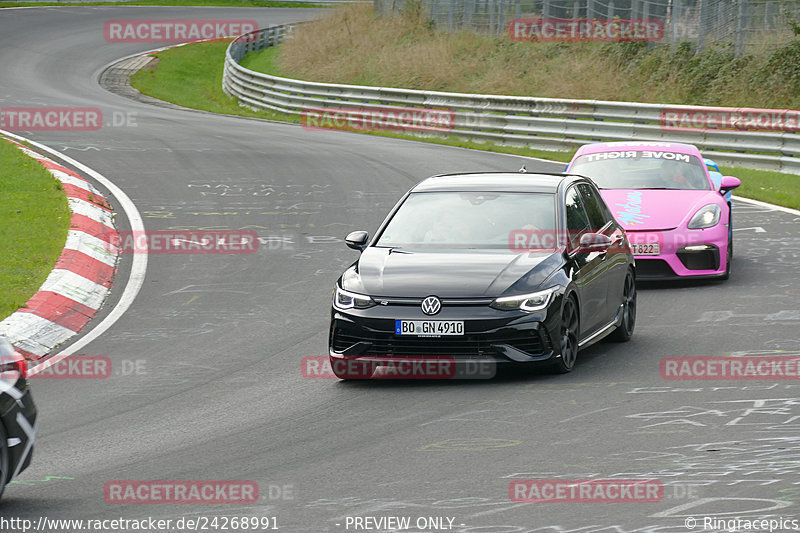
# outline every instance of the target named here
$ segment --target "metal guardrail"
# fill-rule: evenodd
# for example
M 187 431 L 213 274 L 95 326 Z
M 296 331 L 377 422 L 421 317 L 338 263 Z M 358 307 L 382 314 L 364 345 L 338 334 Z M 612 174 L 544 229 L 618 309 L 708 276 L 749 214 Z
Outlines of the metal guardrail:
M 661 123 L 662 112 L 732 111 L 727 108 L 719 108 L 589 100 L 575 100 L 509 96 L 468 94 L 310 82 L 268 75 L 244 68 L 239 63 L 246 53 L 279 44 L 295 26 L 281 25 L 258 30 L 235 39 L 227 48 L 222 83 L 225 93 L 237 99 L 241 105 L 257 109 L 269 109 L 286 113 L 298 113 L 311 108 L 333 108 L 358 110 L 368 107 L 395 109 L 399 112 L 417 109 L 447 109 L 454 114 L 453 128 L 444 133 L 472 140 L 553 150 L 570 150 L 588 142 L 629 140 L 663 142 L 685 142 L 697 145 L 705 155 L 723 164 L 744 166 L 800 174 L 800 134 L 787 131 L 734 131 L 718 129 L 667 129 Z M 429 136 L 437 134 L 426 130 L 419 135 Z

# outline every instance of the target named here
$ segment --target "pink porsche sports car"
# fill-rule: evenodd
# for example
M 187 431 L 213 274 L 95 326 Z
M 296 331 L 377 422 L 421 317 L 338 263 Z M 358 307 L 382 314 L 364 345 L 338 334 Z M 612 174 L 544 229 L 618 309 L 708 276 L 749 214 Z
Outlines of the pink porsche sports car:
M 741 184 L 740 180 L 731 176 L 722 176 L 720 186 L 715 186 L 697 147 L 687 144 L 659 142 L 609 142 L 584 145 L 577 152 L 567 168 L 568 172 L 589 177 L 596 183 L 605 201 L 628 235 L 636 259 L 637 279 L 660 279 L 680 277 L 713 277 L 726 279 L 730 273 L 730 262 L 733 250 L 730 204 L 724 195 Z

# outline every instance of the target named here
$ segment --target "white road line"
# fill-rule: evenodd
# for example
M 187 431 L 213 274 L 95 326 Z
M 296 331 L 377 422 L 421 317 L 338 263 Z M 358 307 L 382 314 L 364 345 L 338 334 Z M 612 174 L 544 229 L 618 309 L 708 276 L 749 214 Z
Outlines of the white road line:
M 731 196 L 734 200 L 748 203 L 768 208 L 775 210 L 784 212 L 798 216 L 800 216 L 800 210 L 797 210 L 761 201 L 737 196 Z
M 94 310 L 99 310 L 106 297 L 107 290 L 106 287 L 82 276 L 81 274 L 65 269 L 53 269 L 48 276 L 37 292 L 46 291 L 50 291 L 80 303 Z
M 116 245 L 102 240 L 92 235 L 80 230 L 69 230 L 64 249 L 74 250 L 85 254 L 112 267 L 116 265 L 118 249 Z
M 112 311 L 98 324 L 85 335 L 66 349 L 29 369 L 29 374 L 34 375 L 51 366 L 57 362 L 77 352 L 104 333 L 124 314 L 134 301 L 144 282 L 148 259 L 146 244 L 141 253 L 133 254 L 130 275 L 120 299 Z M 116 199 L 128 218 L 132 231 L 145 232 L 142 216 L 127 194 L 110 180 L 98 172 L 50 147 L 4 130 L 0 130 L 0 134 L 29 144 L 66 162 L 90 176 L 103 185 Z
M 102 224 L 110 228 L 114 228 L 113 219 L 110 212 L 90 202 L 74 197 L 68 197 L 68 203 L 73 214 L 85 216 Z
M 560 422 L 562 423 L 574 420 L 581 417 L 586 416 L 612 409 L 616 407 L 606 407 L 608 408 L 603 408 L 596 410 L 584 413 L 565 419 L 564 419 Z
M 0 322 L 0 331 L 7 331 L 13 320 L 13 338 L 9 338 L 15 345 L 25 351 L 40 357 L 46 354 L 52 347 L 62 343 L 75 336 L 76 332 L 32 313 L 18 312 Z
M 50 172 L 60 181 L 65 184 L 70 184 L 99 196 L 99 192 L 88 182 L 56 169 L 50 169 Z

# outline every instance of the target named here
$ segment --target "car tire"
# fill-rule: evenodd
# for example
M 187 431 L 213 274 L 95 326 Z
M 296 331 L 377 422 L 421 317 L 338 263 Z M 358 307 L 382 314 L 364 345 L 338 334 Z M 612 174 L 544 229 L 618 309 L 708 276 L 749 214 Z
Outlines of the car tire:
M 733 241 L 729 240 L 727 251 L 726 265 L 726 269 L 725 273 L 721 277 L 721 279 L 725 280 L 729 279 L 731 271 L 731 262 L 733 251 L 733 247 L 732 242 Z
M 1 499 L 10 474 L 8 442 L 6 433 L 1 422 L 0 425 L 0 497 Z
M 732 209 L 731 204 L 728 203 L 730 216 L 729 221 L 729 235 L 727 249 L 726 266 L 726 270 L 724 274 L 719 278 L 724 280 L 728 280 L 731 272 L 731 262 L 733 255 L 733 237 L 732 230 L 733 232 L 732 221 Z
M 562 309 L 559 340 L 560 344 L 560 355 L 555 359 L 554 366 L 555 373 L 569 373 L 574 367 L 578 353 L 579 323 L 579 318 L 577 302 L 574 297 L 570 295 L 565 297 L 564 304 Z
M 633 271 L 629 269 L 625 279 L 623 290 L 623 299 L 622 303 L 623 311 L 622 322 L 609 336 L 609 340 L 616 342 L 628 342 L 632 336 L 635 326 L 636 318 L 637 296 L 635 282 L 635 277 Z

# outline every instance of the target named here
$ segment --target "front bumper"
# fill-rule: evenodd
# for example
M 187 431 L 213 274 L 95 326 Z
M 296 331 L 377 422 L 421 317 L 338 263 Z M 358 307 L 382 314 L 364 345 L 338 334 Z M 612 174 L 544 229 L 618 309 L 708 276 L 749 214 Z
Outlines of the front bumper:
M 357 361 L 379 366 L 395 364 L 399 361 L 444 360 L 468 367 L 470 363 L 496 364 L 545 362 L 556 355 L 554 347 L 558 346 L 560 298 L 554 298 L 548 309 L 531 313 L 499 311 L 484 305 L 444 305 L 441 312 L 434 316 L 423 315 L 418 305 L 379 305 L 368 309 L 343 311 L 333 308 L 329 338 L 329 354 L 333 365 L 337 362 Z M 395 333 L 395 320 L 464 320 L 464 335 L 432 337 L 399 335 Z
M 630 242 L 645 243 L 658 243 L 660 247 L 660 254 L 656 256 L 650 255 L 635 255 L 638 280 L 648 280 L 671 279 L 690 277 L 695 278 L 711 278 L 723 276 L 726 272 L 729 231 L 727 224 L 718 224 L 711 228 L 695 230 L 679 229 L 660 231 L 627 231 Z

